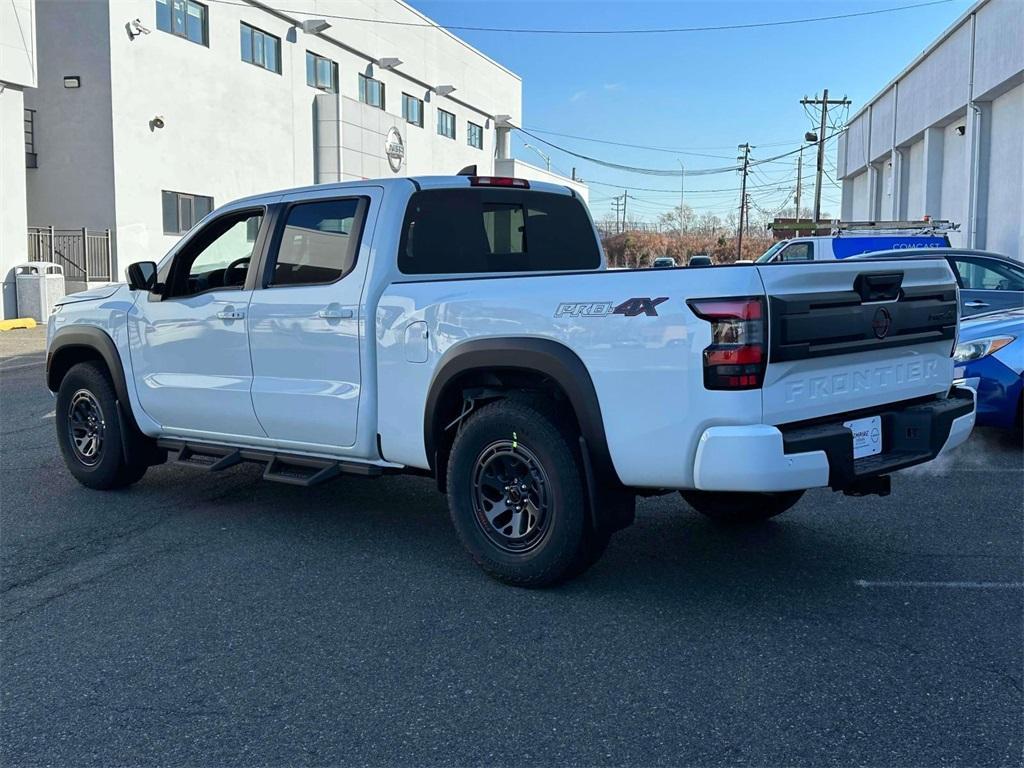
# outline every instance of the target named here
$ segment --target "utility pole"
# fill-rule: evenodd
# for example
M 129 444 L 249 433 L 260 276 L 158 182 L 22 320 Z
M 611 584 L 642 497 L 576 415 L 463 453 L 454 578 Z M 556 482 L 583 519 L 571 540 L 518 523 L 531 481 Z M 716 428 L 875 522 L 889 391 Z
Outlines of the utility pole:
M 825 88 L 821 99 L 809 99 L 805 97 L 800 101 L 800 105 L 820 107 L 820 129 L 818 135 L 818 149 L 814 208 L 813 213 L 814 223 L 816 226 L 820 216 L 822 179 L 824 170 L 825 133 L 829 105 L 849 106 L 851 102 L 845 96 L 841 99 L 832 100 L 828 99 L 828 89 Z
M 749 156 L 751 148 L 748 142 L 738 146 L 738 148 L 743 154 L 737 159 L 742 161 L 742 171 L 741 194 L 739 217 L 739 223 L 737 241 L 737 259 L 742 258 L 742 244 L 747 202 L 746 185 L 749 166 Z
M 802 176 L 802 153 L 803 148 L 802 144 L 798 156 L 795 199 L 796 211 L 795 218 L 798 226 L 800 220 L 801 214 L 800 210 L 801 206 Z M 798 237 L 801 235 L 798 228 L 794 234 Z
M 620 224 L 620 216 L 622 209 L 622 196 L 615 196 L 613 199 L 613 205 L 615 214 L 616 228 L 616 233 L 621 233 L 622 230 Z
M 622 205 L 623 227 L 623 231 L 626 232 L 627 222 L 627 201 L 630 196 L 628 190 L 624 190 L 622 197 L 623 199 Z
M 679 217 L 679 238 L 681 242 L 683 238 L 684 195 L 684 186 L 685 170 L 683 162 L 677 158 L 681 170 L 680 177 L 680 194 Z

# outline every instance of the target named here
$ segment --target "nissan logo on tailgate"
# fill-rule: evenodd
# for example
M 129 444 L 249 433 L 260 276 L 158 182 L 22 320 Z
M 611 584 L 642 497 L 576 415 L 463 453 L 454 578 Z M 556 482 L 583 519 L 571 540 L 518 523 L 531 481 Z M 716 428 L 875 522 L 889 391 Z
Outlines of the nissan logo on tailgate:
M 872 328 L 875 336 L 879 339 L 883 339 L 888 335 L 892 321 L 890 313 L 884 308 L 879 308 L 875 313 L 872 322 Z

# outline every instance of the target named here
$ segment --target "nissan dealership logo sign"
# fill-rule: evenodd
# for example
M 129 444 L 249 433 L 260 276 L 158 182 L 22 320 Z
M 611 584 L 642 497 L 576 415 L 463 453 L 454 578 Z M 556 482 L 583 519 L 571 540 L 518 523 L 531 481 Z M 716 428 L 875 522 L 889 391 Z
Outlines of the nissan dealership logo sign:
M 396 127 L 391 127 L 388 132 L 385 138 L 385 153 L 391 170 L 396 173 L 401 170 L 402 165 L 405 154 L 404 142 L 400 133 Z

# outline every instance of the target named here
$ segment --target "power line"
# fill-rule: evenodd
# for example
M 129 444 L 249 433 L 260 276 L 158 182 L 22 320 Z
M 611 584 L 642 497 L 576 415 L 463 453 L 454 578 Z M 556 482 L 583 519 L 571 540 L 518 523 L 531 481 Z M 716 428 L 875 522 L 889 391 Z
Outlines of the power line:
M 885 14 L 948 3 L 953 0 L 930 0 L 926 2 L 887 8 L 816 17 L 736 24 L 682 27 L 592 30 L 587 29 L 523 28 L 491 27 L 468 25 L 444 25 L 429 21 L 417 22 L 316 13 L 306 10 L 280 8 L 273 5 L 269 7 L 282 13 L 355 22 L 405 27 L 432 28 L 443 28 L 448 30 L 513 34 L 569 35 L 616 35 L 689 33 L 738 30 L 806 24 Z M 207 0 L 218 4 L 251 7 L 252 3 L 230 0 Z
M 524 129 L 537 133 L 597 143 L 676 154 L 686 154 L 709 157 L 719 159 L 731 159 L 731 156 L 717 155 L 698 155 L 698 151 L 731 149 L 731 146 L 720 146 L 677 148 L 661 147 L 628 143 L 563 133 L 531 127 Z M 794 142 L 790 140 L 784 141 L 758 142 L 756 146 L 764 148 L 783 146 L 792 146 Z
M 660 169 L 632 166 L 605 160 L 571 150 L 538 136 L 523 128 L 516 126 L 511 126 L 516 130 L 555 149 L 577 158 L 616 170 L 646 175 L 673 177 L 686 176 L 700 176 L 731 172 L 741 170 L 743 166 L 737 164 L 714 168 L 692 170 Z M 748 167 L 770 163 L 795 154 L 802 150 L 802 146 L 793 150 L 760 160 L 748 160 Z M 836 135 L 826 137 L 825 141 Z
M 678 197 L 678 190 L 659 188 L 650 188 L 603 181 L 588 178 L 585 182 L 588 185 L 593 185 L 609 187 L 615 189 L 628 189 L 632 192 L 646 192 L 661 193 Z M 713 195 L 726 194 L 734 194 L 740 191 L 740 187 L 732 187 L 707 190 L 697 190 L 687 193 L 687 197 L 709 194 Z M 748 183 L 748 190 L 782 189 L 790 180 L 786 179 L 776 183 L 752 185 Z M 802 180 L 808 180 L 814 178 L 813 174 L 802 176 Z

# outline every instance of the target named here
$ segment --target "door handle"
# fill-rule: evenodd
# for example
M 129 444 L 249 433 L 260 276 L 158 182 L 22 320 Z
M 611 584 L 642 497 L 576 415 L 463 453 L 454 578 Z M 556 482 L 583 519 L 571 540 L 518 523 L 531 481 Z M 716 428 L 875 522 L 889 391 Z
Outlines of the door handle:
M 964 306 L 970 308 L 982 308 L 990 306 L 989 303 L 984 302 L 979 300 L 973 300 L 971 301 L 965 302 Z
M 239 320 L 245 318 L 245 313 L 240 311 L 229 311 L 221 311 L 216 314 L 217 318 L 224 320 Z
M 352 318 L 354 314 L 352 309 L 323 309 L 318 312 L 317 316 L 324 319 L 348 319 Z

